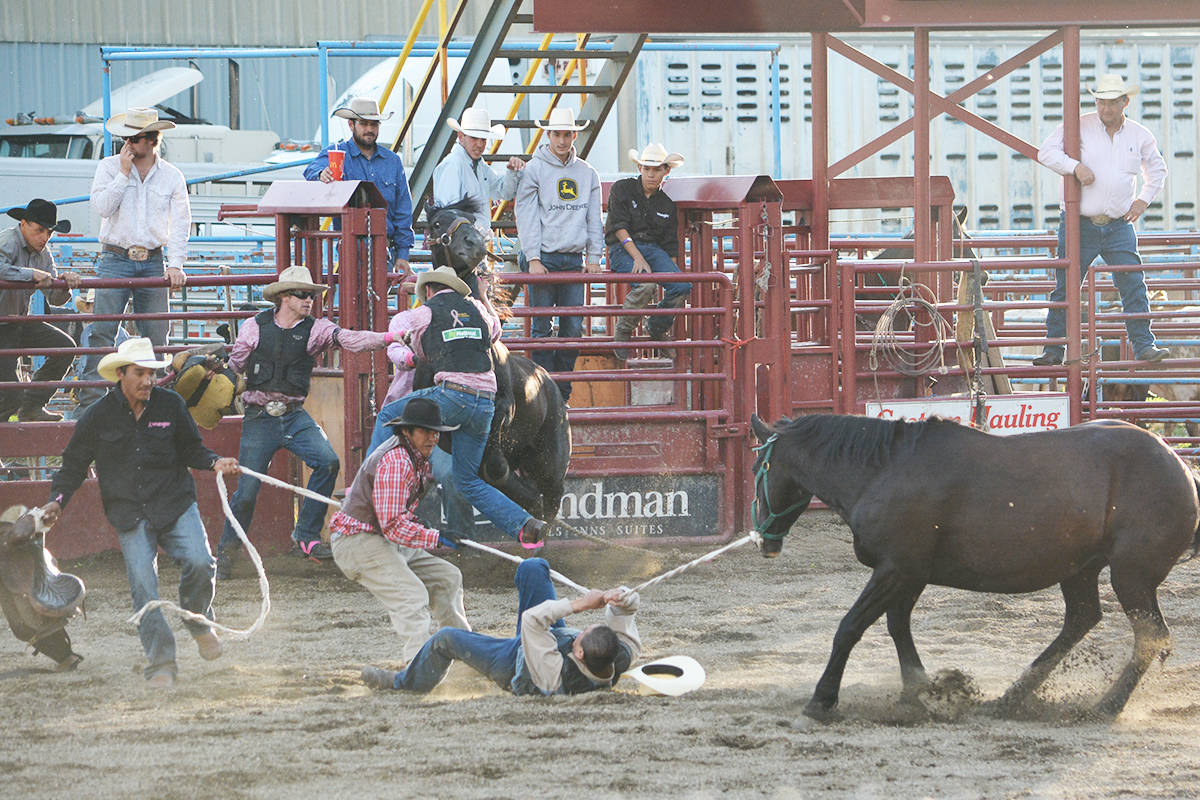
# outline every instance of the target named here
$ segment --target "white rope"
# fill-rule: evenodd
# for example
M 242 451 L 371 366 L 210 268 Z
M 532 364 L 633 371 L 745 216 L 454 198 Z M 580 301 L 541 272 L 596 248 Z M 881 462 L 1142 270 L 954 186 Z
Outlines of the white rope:
M 739 547 L 749 542 L 761 543 L 761 536 L 756 532 L 751 532 L 741 538 L 727 544 L 722 547 L 701 556 L 693 560 L 648 580 L 636 586 L 624 593 L 622 597 L 635 592 L 639 592 L 658 583 L 680 574 L 694 567 L 707 562 L 728 551 Z
M 459 542 L 475 549 L 500 557 L 518 564 L 525 560 L 520 557 L 480 543 L 470 539 L 462 538 Z M 550 568 L 549 573 L 552 578 L 582 594 L 587 594 L 589 589 L 575 582 L 554 570 Z
M 247 639 L 262 626 L 270 610 L 270 598 L 269 585 L 260 556 L 233 513 L 228 501 L 228 493 L 223 473 L 217 472 L 216 477 L 217 489 L 225 515 L 245 547 L 257 571 L 262 599 L 259 616 L 246 630 L 234 629 L 220 624 L 200 614 L 187 610 L 168 600 L 155 600 L 147 603 L 128 620 L 132 624 L 138 624 L 145 614 L 160 608 L 176 613 L 183 618 L 222 632 L 236 639 Z M 264 479 L 269 477 L 241 467 L 243 473 Z M 271 477 L 270 482 L 280 483 Z

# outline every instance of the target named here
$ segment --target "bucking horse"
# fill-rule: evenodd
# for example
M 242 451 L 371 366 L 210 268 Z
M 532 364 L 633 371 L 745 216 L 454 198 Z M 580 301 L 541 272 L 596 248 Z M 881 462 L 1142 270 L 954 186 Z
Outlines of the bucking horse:
M 561 501 L 571 448 L 571 439 L 565 404 L 549 372 L 526 357 L 512 352 L 499 340 L 491 347 L 497 387 L 491 431 L 480 467 L 480 476 L 538 519 L 554 522 Z M 490 257 L 483 234 L 473 224 L 477 206 L 467 197 L 455 204 L 427 207 L 427 242 L 432 254 L 434 267 L 451 266 L 476 295 L 479 290 L 478 273 Z M 433 384 L 433 372 L 428 362 L 418 365 L 413 388 L 423 388 Z M 443 435 L 440 446 L 452 448 L 453 434 Z M 497 300 L 506 305 L 507 298 Z

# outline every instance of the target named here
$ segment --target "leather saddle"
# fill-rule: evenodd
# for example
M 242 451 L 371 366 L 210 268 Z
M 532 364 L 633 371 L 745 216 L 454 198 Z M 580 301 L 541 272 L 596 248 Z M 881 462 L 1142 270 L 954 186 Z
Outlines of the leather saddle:
M 38 529 L 38 520 L 20 506 L 7 511 L 0 519 L 0 584 L 14 596 L 26 600 L 35 613 L 44 617 L 67 618 L 79 613 L 86 595 L 86 589 L 81 579 L 74 575 L 59 571 L 51 554 L 44 546 L 42 533 Z M 20 515 L 15 514 L 16 509 L 20 509 Z

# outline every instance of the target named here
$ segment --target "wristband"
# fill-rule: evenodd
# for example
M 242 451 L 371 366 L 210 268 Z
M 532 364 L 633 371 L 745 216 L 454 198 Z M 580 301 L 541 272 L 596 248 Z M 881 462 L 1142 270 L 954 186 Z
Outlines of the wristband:
M 621 241 L 621 245 L 623 246 L 633 242 L 632 238 L 628 237 Z
M 384 334 L 384 343 L 389 345 L 395 342 L 395 338 L 393 334 L 389 331 Z

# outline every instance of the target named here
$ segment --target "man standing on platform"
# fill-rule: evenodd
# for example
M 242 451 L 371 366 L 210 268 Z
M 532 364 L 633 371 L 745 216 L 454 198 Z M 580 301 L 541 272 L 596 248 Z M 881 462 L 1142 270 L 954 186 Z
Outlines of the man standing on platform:
M 351 138 L 327 147 L 305 168 L 304 177 L 308 181 L 318 180 L 327 183 L 337 180 L 357 180 L 373 182 L 387 204 L 387 236 L 389 244 L 389 263 L 395 270 L 407 272 L 409 255 L 415 240 L 412 225 L 412 203 L 402 159 L 387 146 L 379 147 L 380 122 L 390 119 L 393 113 L 381 114 L 377 100 L 364 97 L 350 99 L 346 107 L 335 110 L 334 115 L 348 120 Z M 340 177 L 329 167 L 329 150 L 338 150 L 345 153 Z
M 166 278 L 166 285 L 97 289 L 94 312 L 99 315 L 122 315 L 131 297 L 134 313 L 167 312 L 169 291 L 177 290 L 187 282 L 183 269 L 191 222 L 189 197 L 183 172 L 160 157 L 161 131 L 176 127 L 171 121 L 160 121 L 157 109 L 134 107 L 107 120 L 105 128 L 114 136 L 125 139 L 119 153 L 100 160 L 91 189 L 91 206 L 102 219 L 99 236 L 103 252 L 97 266 L 97 279 Z M 138 332 L 159 347 L 167 344 L 169 323 L 167 319 L 137 320 Z M 96 321 L 90 341 L 93 347 L 113 347 L 119 321 Z M 95 354 L 86 357 L 83 379 L 94 380 L 101 355 Z M 101 389 L 79 389 L 79 407 L 84 408 L 104 393 Z M 164 274 L 164 245 L 167 258 Z
M 1064 125 L 1060 124 L 1042 146 L 1037 160 L 1062 176 L 1073 176 L 1081 183 L 1080 255 L 1081 281 L 1098 254 L 1108 266 L 1141 264 L 1134 224 L 1161 190 L 1168 170 L 1151 131 L 1124 116 L 1124 112 L 1138 87 L 1127 85 L 1119 75 L 1105 73 L 1091 90 L 1097 110 L 1080 117 L 1080 160 L 1067 156 L 1064 147 Z M 1143 271 L 1112 271 L 1125 314 L 1142 314 L 1150 312 Z M 1126 330 L 1137 361 L 1159 361 L 1169 356 L 1169 349 L 1157 347 L 1148 319 L 1126 319 Z M 1047 339 L 1066 337 L 1066 309 L 1050 308 L 1047 317 Z M 1065 347 L 1060 344 L 1046 344 L 1043 354 L 1032 361 L 1037 367 L 1063 364 Z M 1049 297 L 1052 302 L 1066 301 L 1066 269 L 1056 271 L 1056 288 Z M 1058 231 L 1058 258 L 1065 257 L 1065 215 Z M 1143 176 L 1142 190 L 1137 192 L 1138 174 Z
M 515 156 L 510 158 L 503 176 L 498 175 L 483 158 L 489 139 L 502 140 L 507 132 L 502 124 L 492 125 L 488 110 L 481 108 L 468 108 L 463 112 L 461 121 L 447 120 L 447 125 L 457 132 L 457 140 L 451 151 L 436 167 L 433 174 L 433 197 L 435 205 L 449 205 L 465 198 L 474 200 L 480 210 L 474 224 L 486 238 L 491 239 L 491 202 L 514 199 L 525 164 L 524 160 Z
M 301 458 L 312 471 L 307 487 L 311 491 L 328 497 L 333 491 L 341 463 L 322 429 L 304 409 L 316 356 L 334 346 L 354 352 L 383 348 L 394 339 L 391 334 L 343 329 L 329 320 L 311 316 L 315 297 L 327 288 L 313 282 L 306 267 L 292 265 L 279 274 L 277 281 L 263 288 L 263 296 L 276 304 L 244 322 L 231 349 L 229 364 L 234 371 L 245 374 L 246 390 L 241 397 L 245 407 L 238 461 L 255 472 L 266 473 L 276 452 L 284 448 Z M 306 497 L 303 503 L 291 538 L 302 555 L 317 560 L 332 558 L 331 548 L 320 539 L 328 505 Z M 257 478 L 243 474 L 230 504 L 242 529 L 249 532 L 260 484 Z M 231 578 L 234 557 L 241 541 L 228 521 L 218 547 L 217 578 Z

